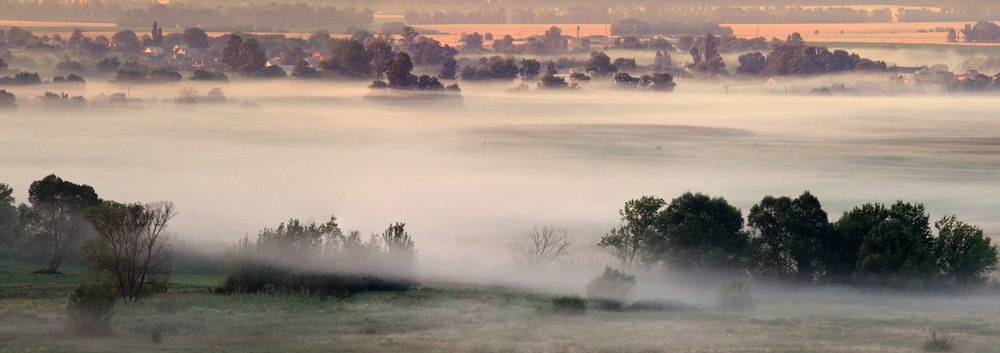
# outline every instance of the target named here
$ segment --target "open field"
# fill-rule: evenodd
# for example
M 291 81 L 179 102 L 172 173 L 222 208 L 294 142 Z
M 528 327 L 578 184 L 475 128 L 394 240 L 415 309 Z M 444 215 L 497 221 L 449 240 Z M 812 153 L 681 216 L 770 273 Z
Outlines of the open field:
M 807 42 L 882 43 L 913 44 L 934 44 L 960 46 L 996 46 L 1000 43 L 947 43 L 947 32 L 938 32 L 918 33 L 917 30 L 932 30 L 937 27 L 952 27 L 960 30 L 967 22 L 921 22 L 919 23 L 860 23 L 836 24 L 724 24 L 734 29 L 734 35 L 751 38 L 759 35 L 768 38 L 776 37 L 780 39 L 784 39 L 793 32 L 799 32 Z
M 210 350 L 224 352 L 342 351 L 351 352 L 715 352 L 917 352 L 933 331 L 954 337 L 957 352 L 993 352 L 1000 339 L 1000 298 L 969 296 L 955 298 L 850 294 L 831 295 L 836 290 L 804 289 L 776 296 L 761 292 L 757 308 L 746 312 L 723 311 L 714 306 L 712 293 L 706 291 L 702 299 L 665 305 L 659 310 L 608 312 L 591 309 L 583 317 L 553 314 L 549 295 L 513 289 L 456 285 L 427 285 L 406 293 L 366 293 L 347 299 L 325 298 L 291 295 L 248 295 L 226 296 L 192 292 L 159 294 L 140 303 L 118 303 L 112 320 L 115 336 L 88 338 L 65 335 L 64 297 L 17 295 L 21 288 L 46 281 L 31 279 L 17 266 L 0 268 L 0 292 L 15 294 L 0 298 L 0 352 L 47 351 L 70 352 L 178 352 Z M 82 274 L 51 277 L 52 282 L 82 281 Z M 152 331 L 163 332 L 162 343 L 155 343 L 149 338 Z

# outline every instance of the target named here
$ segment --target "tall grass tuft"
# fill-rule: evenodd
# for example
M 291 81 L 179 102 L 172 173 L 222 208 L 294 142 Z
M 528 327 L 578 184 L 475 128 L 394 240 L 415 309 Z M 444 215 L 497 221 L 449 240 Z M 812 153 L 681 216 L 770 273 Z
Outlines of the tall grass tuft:
M 932 331 L 930 339 L 924 343 L 923 348 L 924 352 L 944 352 L 953 350 L 954 337 L 950 335 L 943 334 L 939 334 L 938 335 L 936 331 Z

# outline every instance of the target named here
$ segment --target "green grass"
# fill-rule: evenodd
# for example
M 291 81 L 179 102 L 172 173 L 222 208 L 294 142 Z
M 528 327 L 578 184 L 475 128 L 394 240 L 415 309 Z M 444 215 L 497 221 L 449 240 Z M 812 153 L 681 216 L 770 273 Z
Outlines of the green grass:
M 930 331 L 947 332 L 954 338 L 957 352 L 991 352 L 1000 342 L 1000 310 L 984 304 L 903 305 L 896 301 L 861 300 L 851 303 L 832 303 L 821 299 L 777 303 L 764 297 L 756 309 L 734 313 L 710 306 L 693 306 L 671 301 L 684 310 L 663 310 L 657 307 L 616 312 L 589 311 L 583 316 L 562 316 L 553 312 L 552 296 L 514 289 L 464 285 L 428 284 L 407 292 L 366 292 L 346 299 L 301 295 L 215 295 L 198 289 L 212 286 L 221 277 L 178 274 L 167 292 L 136 303 L 118 303 L 112 322 L 115 334 L 109 337 L 83 338 L 66 335 L 63 320 L 64 296 L 16 296 L 0 298 L 0 352 L 89 352 L 118 351 L 141 352 L 186 352 L 205 351 L 236 352 L 336 351 L 351 352 L 724 352 L 913 352 L 922 350 Z M 29 273 L 38 266 L 0 266 L 0 284 L 13 288 L 28 284 L 77 283 L 87 278 L 85 269 L 68 267 L 64 276 L 37 277 Z M 154 342 L 155 332 L 161 334 L 161 343 Z

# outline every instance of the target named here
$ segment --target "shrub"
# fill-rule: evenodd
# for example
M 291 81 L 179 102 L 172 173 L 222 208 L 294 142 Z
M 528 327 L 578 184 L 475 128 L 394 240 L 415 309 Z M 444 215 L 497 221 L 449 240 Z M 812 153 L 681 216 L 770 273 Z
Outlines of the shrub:
M 927 352 L 940 352 L 951 351 L 953 348 L 954 337 L 949 335 L 943 334 L 937 334 L 936 331 L 932 331 L 930 340 L 926 341 L 923 346 L 923 350 Z
M 116 297 L 114 284 L 103 281 L 85 283 L 79 286 L 71 293 L 67 306 L 69 321 L 69 330 L 75 334 L 91 336 L 105 335 L 111 332 L 110 320 L 113 314 L 112 310 L 114 306 Z
M 722 285 L 719 291 L 718 303 L 719 307 L 725 310 L 746 310 L 754 308 L 756 304 L 749 292 L 749 288 L 745 279 L 734 279 Z
M 635 277 L 618 270 L 610 267 L 606 267 L 603 273 L 593 279 L 586 287 L 588 298 L 597 304 L 600 309 L 607 310 L 620 310 L 625 302 L 631 294 L 632 290 L 636 283 Z
M 553 313 L 575 316 L 584 314 L 586 310 L 587 301 L 579 296 L 564 296 L 560 297 L 556 297 L 552 298 Z

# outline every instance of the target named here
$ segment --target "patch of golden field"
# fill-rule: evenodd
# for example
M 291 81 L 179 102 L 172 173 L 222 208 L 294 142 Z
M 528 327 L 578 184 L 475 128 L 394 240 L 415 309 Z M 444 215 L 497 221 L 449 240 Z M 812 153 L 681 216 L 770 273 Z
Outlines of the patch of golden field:
M 936 27 L 951 27 L 957 30 L 963 27 L 967 22 L 921 22 L 919 23 L 816 23 L 794 24 L 723 24 L 732 28 L 735 36 L 748 37 L 762 36 L 766 38 L 776 37 L 782 40 L 794 32 L 798 32 L 808 42 L 881 43 L 921 44 L 980 45 L 1000 45 L 1000 43 L 947 43 L 947 32 L 931 32 Z M 919 34 L 917 30 L 924 30 L 929 32 Z

